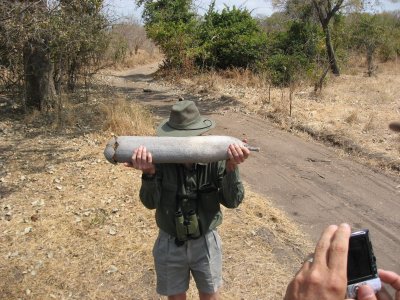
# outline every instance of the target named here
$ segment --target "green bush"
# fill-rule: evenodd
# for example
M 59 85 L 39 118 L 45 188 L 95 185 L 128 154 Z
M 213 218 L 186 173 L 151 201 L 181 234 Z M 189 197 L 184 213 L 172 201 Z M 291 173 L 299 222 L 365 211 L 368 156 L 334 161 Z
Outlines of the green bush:
M 306 58 L 299 54 L 288 55 L 281 53 L 279 54 L 275 54 L 269 57 L 267 61 L 267 67 L 270 75 L 271 83 L 277 86 L 287 86 L 303 77 L 307 76 L 307 69 L 310 65 Z
M 181 69 L 190 64 L 193 59 L 193 54 L 197 44 L 195 31 L 198 23 L 195 15 L 192 11 L 192 0 L 161 0 L 157 1 L 141 0 L 137 1 L 138 5 L 144 5 L 143 18 L 145 22 L 145 27 L 148 35 L 161 49 L 165 55 L 165 67 Z
M 261 59 L 265 56 L 265 52 L 267 41 L 266 37 L 256 20 L 251 16 L 249 11 L 238 9 L 234 7 L 232 9 L 226 8 L 219 12 L 214 11 L 213 6 L 211 6 L 199 28 L 198 40 L 199 46 L 196 59 L 197 64 L 203 67 L 210 67 L 224 69 L 235 67 L 242 68 L 252 68 Z
M 271 82 L 275 85 L 282 86 L 286 86 L 301 78 L 307 78 L 314 67 L 317 56 L 321 50 L 318 48 L 321 38 L 323 38 L 322 34 L 316 25 L 308 22 L 298 21 L 292 21 L 287 25 L 288 27 L 286 31 L 271 32 L 269 35 L 270 41 L 269 54 L 266 60 L 265 66 L 270 74 Z

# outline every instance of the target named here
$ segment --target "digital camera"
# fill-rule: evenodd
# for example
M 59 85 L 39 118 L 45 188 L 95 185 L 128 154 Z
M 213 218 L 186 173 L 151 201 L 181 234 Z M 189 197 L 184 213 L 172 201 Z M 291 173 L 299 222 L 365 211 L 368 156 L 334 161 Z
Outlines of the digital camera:
M 374 289 L 375 293 L 381 289 L 381 282 L 378 276 L 376 261 L 373 251 L 372 245 L 369 236 L 369 229 L 362 230 L 352 233 L 350 239 L 348 256 L 347 275 L 348 280 L 347 293 L 347 297 L 356 299 L 357 291 L 360 285 L 368 285 Z

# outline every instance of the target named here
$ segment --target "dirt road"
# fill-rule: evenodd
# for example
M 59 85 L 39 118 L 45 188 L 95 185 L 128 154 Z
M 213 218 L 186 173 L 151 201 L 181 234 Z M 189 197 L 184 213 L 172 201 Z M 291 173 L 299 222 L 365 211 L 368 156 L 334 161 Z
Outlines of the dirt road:
M 336 150 L 319 143 L 301 138 L 277 128 L 269 121 L 256 116 L 243 114 L 239 109 L 231 109 L 237 105 L 235 99 L 203 101 L 185 93 L 184 91 L 166 86 L 154 80 L 151 75 L 158 67 L 154 64 L 118 74 L 112 78 L 113 84 L 122 89 L 136 99 L 151 107 L 156 115 L 162 118 L 167 117 L 170 108 L 179 96 L 192 100 L 196 100 L 203 114 L 208 114 L 218 123 L 212 134 L 231 135 L 240 138 L 246 137 L 251 144 L 261 147 L 262 151 L 253 155 L 241 168 L 242 178 L 257 192 L 271 199 L 277 207 L 287 212 L 313 239 L 317 240 L 323 228 L 330 224 L 336 224 L 347 221 L 354 229 L 369 228 L 370 230 L 379 267 L 400 272 L 400 178 L 374 171 L 341 155 Z

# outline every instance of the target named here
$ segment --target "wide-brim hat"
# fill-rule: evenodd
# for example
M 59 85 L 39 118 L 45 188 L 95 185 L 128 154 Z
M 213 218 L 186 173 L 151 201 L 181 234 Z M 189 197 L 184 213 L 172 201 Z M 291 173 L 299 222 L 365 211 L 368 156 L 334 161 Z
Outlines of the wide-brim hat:
M 164 120 L 157 128 L 157 136 L 172 136 L 176 137 L 195 136 L 199 135 L 215 127 L 215 122 L 207 118 L 202 117 L 197 107 L 193 101 L 184 100 L 178 102 L 173 106 L 171 110 L 169 119 Z

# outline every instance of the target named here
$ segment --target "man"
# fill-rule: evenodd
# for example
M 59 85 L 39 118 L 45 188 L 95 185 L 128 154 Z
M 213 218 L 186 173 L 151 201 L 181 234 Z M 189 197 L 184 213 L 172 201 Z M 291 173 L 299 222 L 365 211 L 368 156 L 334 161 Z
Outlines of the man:
M 306 260 L 301 268 L 289 285 L 284 300 L 344 300 L 347 287 L 347 260 L 349 241 L 351 232 L 349 224 L 341 224 L 340 226 L 332 225 L 325 230 L 317 244 L 315 252 L 312 260 Z M 357 300 L 393 300 L 384 287 L 375 295 L 374 290 L 367 285 L 359 286 L 357 294 Z M 400 300 L 400 276 L 393 272 L 383 270 L 379 270 L 378 273 L 381 281 L 392 286 L 396 290 L 394 300 Z
M 128 166 L 142 171 L 142 184 L 140 192 L 140 198 L 145 207 L 156 210 L 156 221 L 159 228 L 159 235 L 154 245 L 153 252 L 157 277 L 157 292 L 162 295 L 166 295 L 171 300 L 186 299 L 186 292 L 189 286 L 190 272 L 194 278 L 201 300 L 207 300 L 218 299 L 218 291 L 222 284 L 222 262 L 221 241 L 216 229 L 222 222 L 221 204 L 229 208 L 235 208 L 242 202 L 244 195 L 244 189 L 239 177 L 238 165 L 246 160 L 249 155 L 249 150 L 243 146 L 232 144 L 227 149 L 229 160 L 203 164 L 199 163 L 189 164 L 153 164 L 151 154 L 142 146 L 135 150 L 132 156 L 132 162 Z M 180 101 L 172 107 L 169 119 L 161 123 L 157 130 L 157 136 L 177 136 L 181 137 L 201 135 L 215 126 L 214 122 L 201 116 L 194 102 L 190 101 Z

